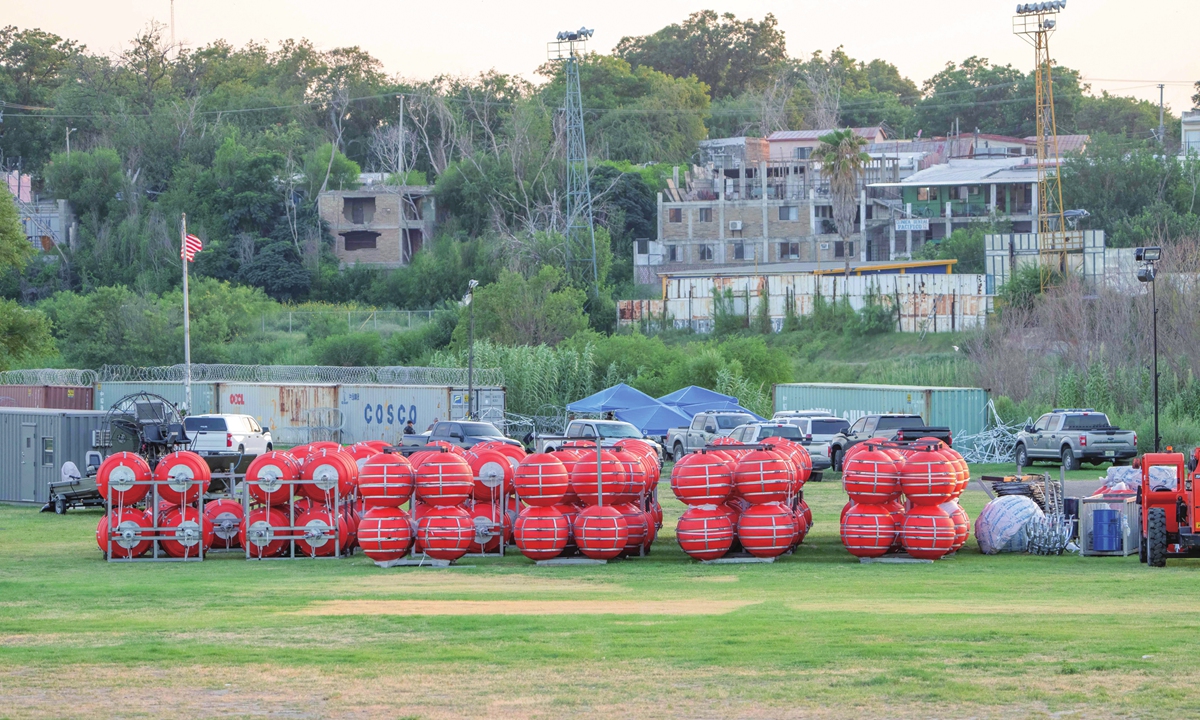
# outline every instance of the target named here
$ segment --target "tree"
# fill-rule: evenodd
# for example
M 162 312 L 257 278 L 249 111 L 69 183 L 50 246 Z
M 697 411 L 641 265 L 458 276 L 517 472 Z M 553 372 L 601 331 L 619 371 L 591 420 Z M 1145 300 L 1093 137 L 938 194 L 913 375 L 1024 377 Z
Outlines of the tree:
M 38 29 L 20 30 L 13 25 L 0 29 L 0 101 L 26 107 L 45 107 L 54 105 L 54 95 L 70 76 L 69 68 L 72 62 L 84 49 L 77 43 Z M 0 148 L 6 158 L 21 158 L 26 169 L 37 169 L 48 159 L 51 147 L 63 140 L 65 131 L 60 123 L 49 121 L 14 120 L 0 124 Z
M 731 12 L 720 15 L 710 9 L 691 14 L 683 23 L 670 25 L 650 35 L 621 38 L 614 51 L 615 55 L 625 60 L 633 67 L 648 66 L 678 78 L 695 77 L 709 87 L 713 98 L 724 98 L 739 94 L 747 88 L 760 86 L 768 80 L 774 66 L 787 59 L 785 40 L 774 16 L 769 13 L 759 23 L 751 19 L 740 21 Z
M 849 277 L 850 263 L 849 241 L 853 231 L 858 202 L 857 191 L 859 179 L 871 157 L 862 149 L 867 141 L 850 129 L 834 131 L 820 137 L 820 143 L 811 156 L 821 163 L 821 174 L 829 180 L 835 225 L 842 239 L 845 259 L 845 275 Z M 865 217 L 862 223 L 865 229 Z
M 553 345 L 587 327 L 588 321 L 584 313 L 586 296 L 583 291 L 566 285 L 564 272 L 547 264 L 528 280 L 517 273 L 502 271 L 497 282 L 479 287 L 474 293 L 476 336 L 507 345 Z M 468 310 L 464 308 L 454 336 L 457 345 L 464 347 L 468 328 L 467 316 Z
M 6 188 L 0 195 L 0 270 L 21 269 L 34 254 L 34 250 L 25 235 L 13 197 L 8 193 Z
M 976 273 L 981 274 L 985 272 L 985 256 L 984 235 L 989 231 L 973 225 L 965 229 L 955 229 L 950 236 L 939 241 L 926 242 L 913 256 L 917 259 L 942 260 L 957 259 L 955 270 L 959 273 Z
M 53 352 L 54 345 L 50 330 L 51 324 L 43 313 L 24 309 L 15 302 L 8 300 L 0 300 L 0 370 L 9 369 L 20 363 Z M 0 191 L 0 271 L 13 271 L 22 269 L 34 252 L 21 227 L 14 201 L 7 191 Z
M 238 275 L 240 280 L 263 290 L 274 299 L 282 301 L 297 301 L 307 297 L 312 281 L 312 273 L 305 268 L 289 243 L 277 242 L 269 242 L 259 249 L 250 261 L 241 265 Z
M 304 159 L 304 173 L 308 197 L 313 200 L 324 190 L 352 190 L 358 187 L 358 178 L 361 172 L 359 165 L 338 151 L 334 151 L 333 143 L 326 143 L 307 154 Z

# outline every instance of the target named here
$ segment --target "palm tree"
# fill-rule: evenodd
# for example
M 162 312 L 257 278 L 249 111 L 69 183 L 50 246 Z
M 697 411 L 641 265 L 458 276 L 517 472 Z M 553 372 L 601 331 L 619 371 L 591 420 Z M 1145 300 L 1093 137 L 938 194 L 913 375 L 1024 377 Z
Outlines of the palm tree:
M 811 157 L 821 163 L 821 173 L 829 181 L 835 225 L 843 243 L 843 253 L 845 257 L 845 275 L 849 276 L 850 264 L 849 240 L 853 231 L 857 204 L 857 183 L 871 157 L 861 149 L 867 144 L 866 139 L 858 135 L 851 129 L 833 131 L 818 138 L 821 142 Z M 865 218 L 862 218 L 864 240 L 866 236 L 865 227 Z

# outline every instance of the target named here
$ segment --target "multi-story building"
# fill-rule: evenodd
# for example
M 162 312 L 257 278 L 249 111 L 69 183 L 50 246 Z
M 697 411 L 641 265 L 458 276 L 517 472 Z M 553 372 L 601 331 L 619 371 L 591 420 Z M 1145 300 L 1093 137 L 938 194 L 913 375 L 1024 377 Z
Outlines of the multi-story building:
M 335 238 L 335 253 L 343 264 L 361 263 L 393 267 L 407 265 L 415 253 L 432 238 L 437 212 L 432 186 L 392 186 L 372 184 L 355 191 L 328 191 L 318 197 L 319 214 Z
M 1181 115 L 1181 144 L 1180 155 L 1185 156 L 1192 152 L 1200 154 L 1200 109 L 1194 109 L 1190 111 L 1184 111 Z

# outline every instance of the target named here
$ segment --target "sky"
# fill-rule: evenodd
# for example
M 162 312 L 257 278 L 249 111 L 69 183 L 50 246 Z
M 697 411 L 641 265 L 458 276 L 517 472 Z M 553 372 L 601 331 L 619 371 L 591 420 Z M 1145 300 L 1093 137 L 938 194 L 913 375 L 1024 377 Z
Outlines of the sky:
M 439 74 L 474 74 L 491 69 L 530 77 L 546 57 L 546 44 L 558 31 L 585 26 L 596 30 L 590 49 L 607 54 L 623 36 L 647 34 L 703 8 L 756 19 L 773 12 L 786 36 L 789 53 L 797 57 L 842 45 L 850 56 L 860 60 L 885 59 L 918 84 L 944 67 L 973 55 L 1026 69 L 1033 67 L 1033 49 L 1011 32 L 1015 0 L 973 0 L 943 4 L 918 0 L 790 0 L 786 2 L 670 0 L 605 0 L 594 5 L 548 0 L 476 0 L 323 2 L 314 0 L 174 0 L 176 40 L 194 48 L 222 38 L 238 46 L 252 40 L 273 44 L 287 38 L 308 38 L 321 50 L 357 44 L 381 60 L 389 74 L 423 80 Z M 1200 78 L 1200 53 L 1196 52 L 1195 30 L 1200 24 L 1200 0 L 1069 0 L 1049 47 L 1058 63 L 1080 70 L 1097 95 L 1101 90 L 1158 101 L 1158 83 L 1165 83 L 1165 102 L 1175 113 L 1191 108 L 1192 83 Z M 9 0 L 3 14 L 3 23 L 38 28 L 83 42 L 94 52 L 115 54 L 151 20 L 170 24 L 171 0 L 44 0 L 19 3 Z

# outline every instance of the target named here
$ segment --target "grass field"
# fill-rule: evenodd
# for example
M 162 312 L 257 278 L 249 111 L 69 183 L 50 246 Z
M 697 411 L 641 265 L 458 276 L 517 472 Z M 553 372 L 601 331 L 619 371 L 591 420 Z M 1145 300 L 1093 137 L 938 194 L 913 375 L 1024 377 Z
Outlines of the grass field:
M 102 561 L 92 536 L 100 513 L 77 511 L 62 518 L 26 507 L 0 506 L 0 717 L 473 717 L 786 718 L 835 717 L 1196 717 L 1200 712 L 1195 656 L 1200 616 L 1193 607 L 1200 585 L 1200 562 L 1174 561 L 1164 570 L 1150 570 L 1131 558 L 981 556 L 973 540 L 956 556 L 931 565 L 860 565 L 840 546 L 837 517 L 845 498 L 838 482 L 825 482 L 805 488 L 817 522 L 799 552 L 772 565 L 700 565 L 682 555 L 671 533 L 682 506 L 666 501 L 667 521 L 651 556 L 599 567 L 537 567 L 520 556 L 496 560 L 468 559 L 453 569 L 377 568 L 361 554 L 345 561 L 250 562 L 222 555 L 201 564 L 111 565 Z M 962 502 L 974 518 L 987 497 L 973 487 Z

